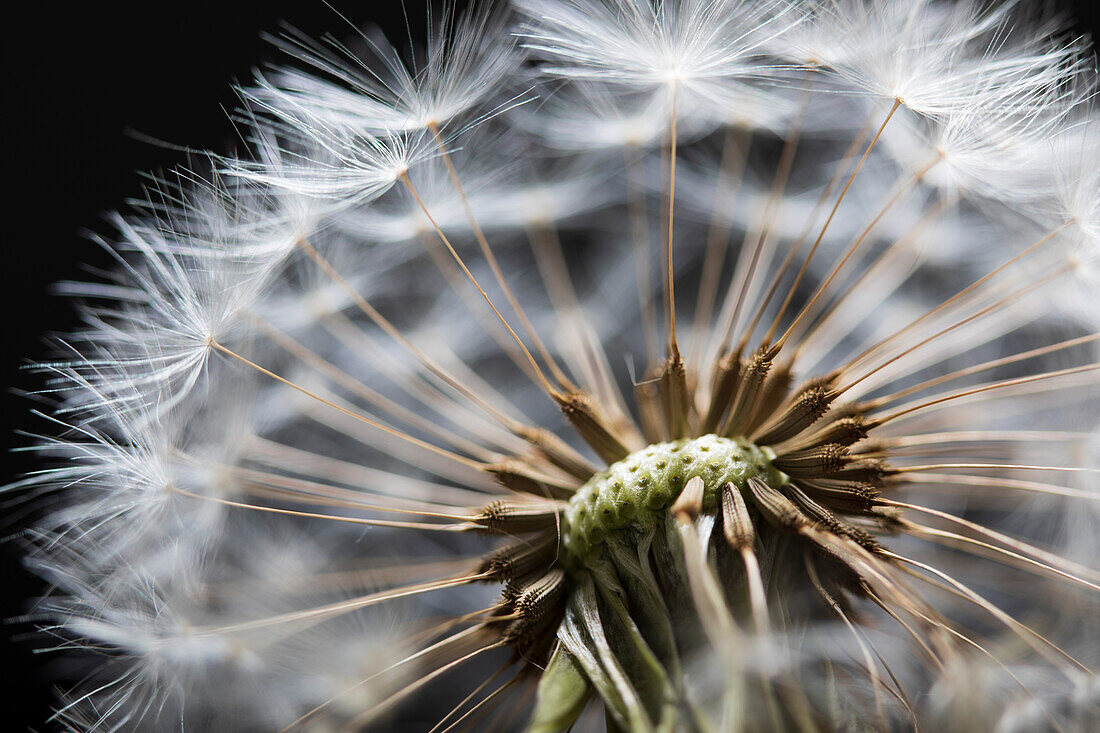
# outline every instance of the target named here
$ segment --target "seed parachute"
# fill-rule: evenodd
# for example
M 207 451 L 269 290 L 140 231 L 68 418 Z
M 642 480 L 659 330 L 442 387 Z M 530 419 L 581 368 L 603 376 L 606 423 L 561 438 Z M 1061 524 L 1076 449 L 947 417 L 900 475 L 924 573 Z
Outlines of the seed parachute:
M 75 669 L 52 722 L 72 730 L 774 731 L 907 730 L 1086 731 L 1100 715 L 1099 505 L 1100 143 L 1093 50 L 1025 3 L 918 0 L 516 0 L 431 12 L 424 44 L 393 47 L 371 26 L 342 43 L 286 30 L 276 41 L 285 59 L 238 90 L 247 153 L 215 155 L 162 181 L 102 239 L 118 266 L 104 281 L 63 286 L 81 300 L 85 326 L 43 370 L 56 410 L 37 445 L 45 469 L 15 485 L 46 508 L 26 540 L 28 562 L 55 588 L 32 612 Z

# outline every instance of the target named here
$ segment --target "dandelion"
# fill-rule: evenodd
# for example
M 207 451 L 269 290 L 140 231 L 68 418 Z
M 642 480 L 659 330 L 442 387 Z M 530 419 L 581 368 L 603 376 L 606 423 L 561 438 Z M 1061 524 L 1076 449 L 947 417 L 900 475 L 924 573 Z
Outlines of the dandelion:
M 293 58 L 242 88 L 239 117 L 252 151 L 160 183 L 156 198 L 115 220 L 113 281 L 66 286 L 85 299 L 86 326 L 63 359 L 44 366 L 59 408 L 38 448 L 51 467 L 19 484 L 58 498 L 31 533 L 30 564 L 56 587 L 35 611 L 61 652 L 99 663 L 64 695 L 54 719 L 70 729 L 445 730 L 1083 730 L 1097 717 L 1100 593 L 1097 540 L 1097 283 L 1100 150 L 1089 47 L 1008 4 L 825 0 L 550 0 L 443 13 L 422 52 L 402 52 L 364 31 L 365 54 L 288 33 L 279 43 Z

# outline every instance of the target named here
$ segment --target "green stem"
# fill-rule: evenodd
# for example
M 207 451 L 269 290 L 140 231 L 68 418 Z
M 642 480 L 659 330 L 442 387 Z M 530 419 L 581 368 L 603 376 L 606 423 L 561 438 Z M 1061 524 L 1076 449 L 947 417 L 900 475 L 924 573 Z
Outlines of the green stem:
M 533 714 L 525 733 L 564 733 L 577 721 L 591 694 L 591 685 L 572 655 L 559 644 L 539 681 Z

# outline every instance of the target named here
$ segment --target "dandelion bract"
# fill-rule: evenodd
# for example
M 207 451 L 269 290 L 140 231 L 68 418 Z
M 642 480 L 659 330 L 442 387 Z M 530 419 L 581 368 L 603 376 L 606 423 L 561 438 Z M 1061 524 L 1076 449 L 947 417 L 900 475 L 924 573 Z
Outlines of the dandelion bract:
M 287 30 L 277 42 L 284 60 L 241 86 L 235 118 L 246 152 L 210 155 L 151 187 L 149 199 L 116 216 L 102 241 L 118 262 L 113 276 L 63 287 L 80 300 L 85 325 L 41 371 L 55 408 L 37 444 L 44 470 L 16 484 L 44 505 L 28 539 L 28 561 L 54 588 L 32 611 L 55 649 L 83 670 L 59 699 L 54 723 L 75 730 L 479 730 L 576 731 L 1087 730 L 1100 718 L 1100 549 L 1097 538 L 1100 157 L 1093 50 L 1023 4 L 918 0 L 515 0 L 433 11 L 427 38 L 412 48 L 369 27 L 344 43 Z

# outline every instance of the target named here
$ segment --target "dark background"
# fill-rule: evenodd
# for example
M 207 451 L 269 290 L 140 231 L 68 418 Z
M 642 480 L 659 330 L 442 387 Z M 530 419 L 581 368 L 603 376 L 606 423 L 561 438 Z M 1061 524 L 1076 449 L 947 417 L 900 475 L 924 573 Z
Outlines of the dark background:
M 282 19 L 316 37 L 327 31 L 342 38 L 351 34 L 344 20 L 320 0 L 166 4 L 126 1 L 66 6 L 49 2 L 19 3 L 22 18 L 7 14 L 3 44 L 3 143 L 4 218 L 0 236 L 0 367 L 4 385 L 33 390 L 40 378 L 21 369 L 30 360 L 49 357 L 49 333 L 63 334 L 77 325 L 69 302 L 50 293 L 53 282 L 86 276 L 86 267 L 108 267 L 110 259 L 84 235 L 87 230 L 107 232 L 103 214 L 120 206 L 127 197 L 141 196 L 140 172 L 166 170 L 186 159 L 173 145 L 225 151 L 234 144 L 233 129 L 223 110 L 235 106 L 230 81 L 246 81 L 257 64 L 279 58 L 260 33 L 278 31 Z M 49 730 L 50 693 L 43 671 L 49 656 L 33 654 L 28 625 L 6 621 L 26 610 L 26 599 L 41 593 L 41 584 L 22 569 L 16 542 L 0 543 L 0 700 L 0 728 Z M 42 422 L 27 414 L 31 401 L 11 389 L 0 392 L 0 461 L 0 485 L 35 467 L 32 457 L 9 452 L 28 442 L 13 431 L 42 428 Z M 378 21 L 398 43 L 404 27 L 399 0 L 333 1 L 353 22 Z M 1097 34 L 1098 0 L 1078 0 L 1044 4 L 1077 13 L 1077 30 Z M 9 538 L 19 527 L 8 519 L 16 508 L 0 503 L 0 537 Z M 415 39 L 423 14 L 422 0 L 408 0 Z
M 3 143 L 4 218 L 0 234 L 0 366 L 4 388 L 0 390 L 0 486 L 35 467 L 34 456 L 10 452 L 29 443 L 16 430 L 45 430 L 45 422 L 28 414 L 34 403 L 16 390 L 39 387 L 41 376 L 23 369 L 29 361 L 51 357 L 50 334 L 66 334 L 78 325 L 70 303 L 50 291 L 55 282 L 88 277 L 88 268 L 109 268 L 111 259 L 87 237 L 87 231 L 110 233 L 104 215 L 143 193 L 140 172 L 167 170 L 187 160 L 179 146 L 226 151 L 234 147 L 234 130 L 225 113 L 236 105 L 230 82 L 246 82 L 257 65 L 280 57 L 260 33 L 277 33 L 285 20 L 315 38 L 328 31 L 343 39 L 353 33 L 344 19 L 320 0 L 163 3 L 112 0 L 102 3 L 19 3 L 21 18 L 7 16 L 3 39 Z M 26 638 L 34 627 L 9 620 L 26 610 L 27 600 L 42 592 L 42 584 L 23 570 L 13 516 L 22 508 L 0 500 L 0 709 L 0 729 L 48 731 L 51 697 L 46 673 L 51 657 L 31 652 L 43 639 Z M 398 44 L 404 34 L 404 21 L 398 0 L 337 1 L 333 3 L 354 22 L 378 21 Z M 410 0 L 413 38 L 423 23 L 423 2 Z

